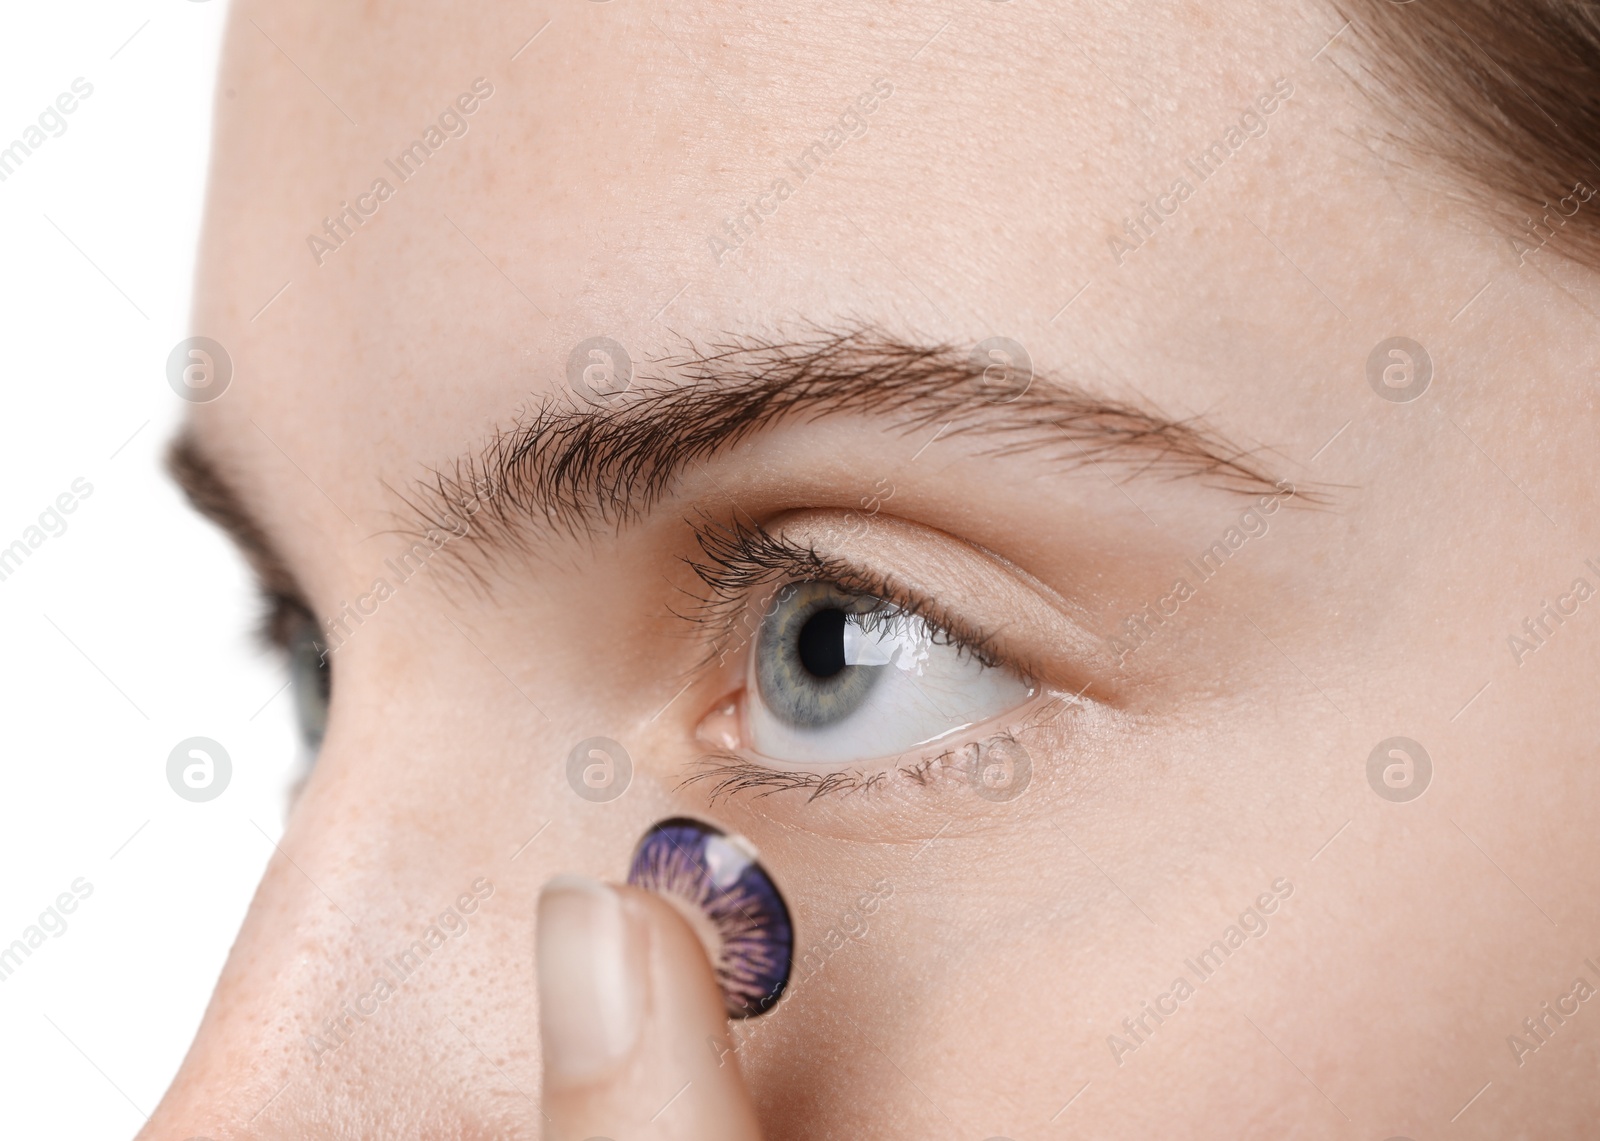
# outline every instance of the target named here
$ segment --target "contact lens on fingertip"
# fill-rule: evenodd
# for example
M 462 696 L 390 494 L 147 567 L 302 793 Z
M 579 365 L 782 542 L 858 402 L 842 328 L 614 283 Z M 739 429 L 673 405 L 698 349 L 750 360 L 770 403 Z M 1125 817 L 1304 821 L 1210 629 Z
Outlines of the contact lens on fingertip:
M 722 992 L 729 1018 L 750 1018 L 771 1009 L 782 995 L 789 979 L 793 948 L 793 931 L 788 909 L 775 884 L 758 861 L 755 849 L 747 840 L 692 818 L 677 817 L 659 821 L 647 831 L 634 852 L 627 883 L 665 897 L 684 913 L 707 948 Z

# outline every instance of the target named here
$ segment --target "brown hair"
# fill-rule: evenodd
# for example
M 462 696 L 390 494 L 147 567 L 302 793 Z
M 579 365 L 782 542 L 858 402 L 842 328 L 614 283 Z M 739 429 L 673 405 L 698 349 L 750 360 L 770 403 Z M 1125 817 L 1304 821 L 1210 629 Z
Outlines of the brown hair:
M 1413 154 L 1436 163 L 1507 231 L 1521 261 L 1542 248 L 1600 269 L 1600 4 L 1578 0 L 1334 0 L 1361 59 L 1352 76 L 1386 108 L 1396 138 Z

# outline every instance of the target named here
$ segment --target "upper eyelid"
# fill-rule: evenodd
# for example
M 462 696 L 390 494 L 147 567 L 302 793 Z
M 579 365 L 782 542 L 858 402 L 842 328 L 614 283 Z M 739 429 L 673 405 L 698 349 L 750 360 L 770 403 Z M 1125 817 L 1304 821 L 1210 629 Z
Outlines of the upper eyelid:
M 726 526 L 703 519 L 689 522 L 708 562 L 687 561 L 700 581 L 714 592 L 712 599 L 697 598 L 692 612 L 679 616 L 709 625 L 713 629 L 704 665 L 714 658 L 720 661 L 756 635 L 760 622 L 750 622 L 752 594 L 759 587 L 778 581 L 808 578 L 830 582 L 848 591 L 882 598 L 925 622 L 935 633 L 976 658 L 981 664 L 992 667 L 1007 664 L 991 649 L 992 637 L 976 625 L 957 617 L 933 599 L 897 584 L 892 575 L 872 572 L 841 559 L 819 556 L 814 546 L 804 547 L 775 535 L 759 524 L 748 526 L 737 520 Z M 764 553 L 768 562 L 735 566 L 735 560 L 748 557 L 752 551 Z M 737 629 L 742 618 L 747 629 Z
M 758 524 L 751 528 L 736 519 L 726 526 L 703 516 L 686 520 L 705 560 L 689 556 L 683 559 L 703 587 L 710 591 L 710 597 L 685 588 L 691 602 L 688 610 L 674 614 L 712 630 L 707 642 L 706 662 L 725 659 L 741 616 L 747 616 L 752 592 L 784 573 L 784 569 L 772 564 L 756 567 L 737 561 L 759 546 L 773 552 L 773 547 L 766 542 L 771 536 Z M 812 552 L 793 551 L 786 568 L 800 575 L 811 571 L 818 577 L 828 576 L 828 565 Z
M 1093 700 L 1118 706 L 1131 695 L 1124 687 L 1138 682 L 1121 671 L 1093 616 L 1080 601 L 1061 593 L 1006 558 L 952 534 L 888 514 L 848 518 L 835 509 L 809 508 L 785 512 L 758 526 L 790 549 L 811 553 L 810 564 L 841 572 L 848 588 L 851 575 L 865 576 L 912 605 L 906 606 L 973 652 L 984 664 L 1002 664 L 1038 686 L 1086 694 Z M 711 529 L 714 540 L 735 533 L 727 526 Z M 723 613 L 714 608 L 709 615 L 713 621 Z
M 754 614 L 753 597 L 760 587 L 782 579 L 820 578 L 845 588 L 892 599 L 937 629 L 951 634 L 962 648 L 990 657 L 988 664 L 1008 667 L 1035 688 L 1035 698 L 1006 716 L 1007 724 L 998 732 L 932 750 L 909 750 L 885 769 L 791 770 L 766 762 L 754 762 L 736 752 L 702 754 L 695 769 L 680 780 L 678 789 L 708 785 L 710 803 L 733 796 L 760 799 L 780 793 L 801 795 L 808 804 L 822 797 L 851 792 L 869 792 L 890 783 L 929 787 L 937 776 L 952 776 L 967 748 L 986 749 L 998 740 L 1050 729 L 1059 724 L 1058 715 L 1082 703 L 1087 685 L 1067 688 L 1040 683 L 1024 663 L 989 649 L 993 640 L 972 624 L 960 622 L 923 589 L 895 584 L 893 573 L 869 571 L 841 555 L 820 553 L 831 548 L 826 542 L 798 540 L 784 531 L 782 515 L 776 527 L 735 519 L 725 525 L 704 516 L 685 520 L 698 540 L 704 560 L 684 559 L 712 596 L 695 596 L 694 611 L 679 616 L 712 625 L 711 650 L 694 673 L 701 672 L 728 649 L 728 635 L 739 633 L 739 618 Z M 744 632 L 753 638 L 761 624 L 754 620 Z M 999 559 L 1014 576 L 1032 577 Z M 969 641 L 957 632 L 963 627 L 974 632 Z M 1033 581 L 1034 586 L 1055 597 L 1048 587 Z

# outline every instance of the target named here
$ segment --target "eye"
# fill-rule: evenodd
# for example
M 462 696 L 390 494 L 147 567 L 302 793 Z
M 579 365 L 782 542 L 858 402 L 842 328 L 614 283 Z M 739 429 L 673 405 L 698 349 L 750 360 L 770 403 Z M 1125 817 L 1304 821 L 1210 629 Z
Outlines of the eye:
M 896 755 L 934 742 L 1009 711 L 1031 697 L 1032 686 L 1010 669 L 982 662 L 977 654 L 919 616 L 881 598 L 855 593 L 826 581 L 805 581 L 781 587 L 765 608 L 750 661 L 743 720 L 752 750 L 771 760 L 795 764 L 838 764 Z
M 331 694 L 331 668 L 315 622 L 308 616 L 302 616 L 289 635 L 287 649 L 290 684 L 300 737 L 308 753 L 314 757 L 325 734 Z
M 727 1013 L 732 1018 L 754 1017 L 776 1005 L 788 982 L 793 950 L 792 924 L 785 902 L 748 841 L 697 820 L 679 817 L 658 822 L 641 839 L 630 865 L 628 883 L 666 897 L 683 913 L 706 947 L 722 990 Z

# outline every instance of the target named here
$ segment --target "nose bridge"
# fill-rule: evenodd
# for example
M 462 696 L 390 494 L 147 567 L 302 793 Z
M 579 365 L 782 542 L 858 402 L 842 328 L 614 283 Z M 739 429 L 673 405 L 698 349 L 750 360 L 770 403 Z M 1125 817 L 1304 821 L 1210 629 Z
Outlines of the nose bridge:
M 535 898 L 543 880 L 563 870 L 619 878 L 632 843 L 651 820 L 674 814 L 670 791 L 653 762 L 658 752 L 597 704 L 592 679 L 571 674 L 560 655 L 519 655 L 520 631 L 417 590 L 395 599 L 333 655 L 333 707 L 322 749 L 282 832 L 181 1072 L 141 1137 L 154 1139 L 366 1136 L 537 1137 L 539 1057 L 533 952 Z M 613 737 L 627 738 L 632 760 L 594 751 L 595 741 L 620 749 Z M 585 779 L 600 761 L 611 766 L 603 788 Z
M 476 830 L 461 826 L 474 807 L 470 802 L 436 820 L 419 816 L 417 803 L 440 799 L 427 765 L 406 766 L 396 739 L 405 732 L 398 720 L 362 743 L 402 759 L 402 771 L 346 762 L 349 745 L 333 738 L 274 852 L 179 1075 L 139 1138 L 166 1140 L 341 1136 L 537 1136 L 538 1055 L 533 988 L 531 910 L 515 904 L 532 897 L 541 870 L 532 844 L 513 861 L 481 837 L 505 832 L 495 820 Z

